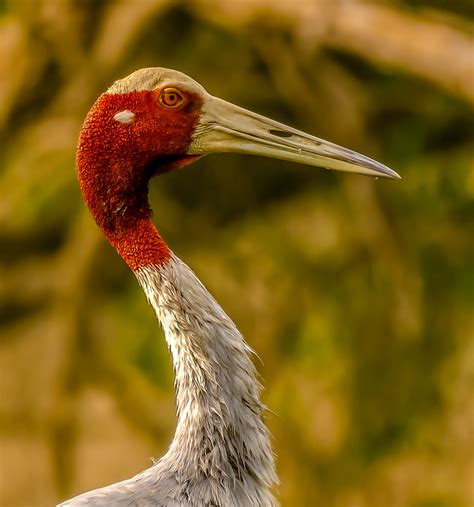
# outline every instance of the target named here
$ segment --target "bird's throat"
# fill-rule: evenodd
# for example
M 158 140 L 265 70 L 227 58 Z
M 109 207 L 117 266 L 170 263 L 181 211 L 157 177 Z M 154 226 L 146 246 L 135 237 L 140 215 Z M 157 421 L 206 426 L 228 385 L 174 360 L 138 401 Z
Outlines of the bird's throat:
M 128 168 L 122 166 L 118 169 L 110 167 L 101 170 L 93 164 L 79 164 L 79 175 L 82 191 L 88 207 L 97 223 L 108 240 L 133 271 L 151 264 L 156 265 L 163 265 L 169 260 L 170 250 L 159 234 L 151 219 L 151 211 L 148 200 L 148 177 L 141 180 L 127 178 Z

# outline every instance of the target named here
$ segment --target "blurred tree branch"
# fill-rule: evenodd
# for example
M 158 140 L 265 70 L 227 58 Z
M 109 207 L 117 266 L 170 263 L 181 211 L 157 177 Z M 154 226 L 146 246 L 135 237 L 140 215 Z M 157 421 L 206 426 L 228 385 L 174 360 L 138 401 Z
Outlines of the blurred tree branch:
M 461 20 L 454 22 L 452 16 L 429 13 L 414 15 L 394 5 L 360 0 L 306 0 L 295 3 L 291 0 L 245 0 L 236 3 L 232 0 L 193 0 L 192 9 L 197 15 L 229 27 L 247 28 L 255 25 L 271 16 L 290 29 L 301 42 L 301 49 L 308 51 L 319 45 L 346 51 L 383 66 L 389 66 L 414 75 L 431 82 L 451 93 L 474 103 L 474 69 L 473 56 L 474 38 L 469 31 L 469 25 Z

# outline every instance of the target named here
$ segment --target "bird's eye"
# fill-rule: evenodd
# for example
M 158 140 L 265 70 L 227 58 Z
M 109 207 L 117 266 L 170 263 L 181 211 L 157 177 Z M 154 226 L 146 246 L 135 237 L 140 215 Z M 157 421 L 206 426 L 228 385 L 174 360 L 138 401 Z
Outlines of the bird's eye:
M 185 99 L 183 95 L 180 91 L 175 88 L 165 88 L 161 93 L 159 97 L 159 101 L 164 107 L 173 109 L 177 108 L 182 105 Z

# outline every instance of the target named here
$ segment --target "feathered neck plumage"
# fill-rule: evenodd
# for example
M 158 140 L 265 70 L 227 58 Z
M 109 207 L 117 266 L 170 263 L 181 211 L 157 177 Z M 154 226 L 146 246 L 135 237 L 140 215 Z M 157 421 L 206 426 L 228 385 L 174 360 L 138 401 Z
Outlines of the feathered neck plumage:
M 136 274 L 163 327 L 166 340 L 172 356 L 175 375 L 178 421 L 176 432 L 168 452 L 156 465 L 161 468 L 176 468 L 185 480 L 198 481 L 206 480 L 214 483 L 215 488 L 232 491 L 240 482 L 242 491 L 261 499 L 255 505 L 273 505 L 273 500 L 268 490 L 276 481 L 273 458 L 268 431 L 262 420 L 264 407 L 259 398 L 261 387 L 256 378 L 255 369 L 249 356 L 251 350 L 245 342 L 233 323 L 189 268 L 173 254 L 168 262 L 161 266 L 150 266 L 139 269 Z M 245 501 L 242 505 L 254 505 Z

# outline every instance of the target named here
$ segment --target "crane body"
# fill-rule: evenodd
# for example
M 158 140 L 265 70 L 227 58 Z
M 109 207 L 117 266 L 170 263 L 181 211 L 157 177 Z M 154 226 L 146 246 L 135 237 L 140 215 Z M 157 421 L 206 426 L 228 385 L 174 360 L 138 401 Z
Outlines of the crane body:
M 226 507 L 271 507 L 278 504 L 271 492 L 277 481 L 269 432 L 263 421 L 265 407 L 260 400 L 261 389 L 251 357 L 251 350 L 233 323 L 187 265 L 170 250 L 152 222 L 148 198 L 148 184 L 151 177 L 186 165 L 207 154 L 218 152 L 251 153 L 340 170 L 393 178 L 399 176 L 387 167 L 364 156 L 233 105 L 208 94 L 201 85 L 180 72 L 159 68 L 141 69 L 117 82 L 99 98 L 89 113 L 81 132 L 77 158 L 79 179 L 85 200 L 95 220 L 109 241 L 134 272 L 162 326 L 174 366 L 177 415 L 177 427 L 168 451 L 151 467 L 129 479 L 85 493 L 60 504 L 61 506 Z

